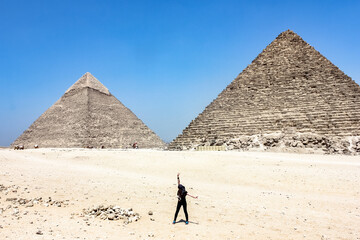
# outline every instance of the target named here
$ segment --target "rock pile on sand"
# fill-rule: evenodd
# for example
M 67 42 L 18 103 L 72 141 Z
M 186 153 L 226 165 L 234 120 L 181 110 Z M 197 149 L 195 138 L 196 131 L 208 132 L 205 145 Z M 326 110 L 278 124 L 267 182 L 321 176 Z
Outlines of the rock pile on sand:
M 113 205 L 107 206 L 100 205 L 98 206 L 91 207 L 87 209 L 83 209 L 83 214 L 80 216 L 84 217 L 88 217 L 99 218 L 103 220 L 124 220 L 124 223 L 127 224 L 137 221 L 141 218 L 139 214 L 134 212 L 132 208 L 122 208 L 118 206 L 111 206 Z

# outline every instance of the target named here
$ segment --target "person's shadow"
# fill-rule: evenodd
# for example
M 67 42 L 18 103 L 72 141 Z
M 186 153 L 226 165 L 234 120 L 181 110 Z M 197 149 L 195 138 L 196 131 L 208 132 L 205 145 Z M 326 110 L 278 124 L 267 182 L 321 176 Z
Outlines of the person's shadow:
M 186 221 L 182 219 L 177 221 L 173 224 L 182 223 L 186 223 Z M 187 223 L 191 224 L 189 223 L 199 225 L 199 223 L 197 222 L 190 221 Z

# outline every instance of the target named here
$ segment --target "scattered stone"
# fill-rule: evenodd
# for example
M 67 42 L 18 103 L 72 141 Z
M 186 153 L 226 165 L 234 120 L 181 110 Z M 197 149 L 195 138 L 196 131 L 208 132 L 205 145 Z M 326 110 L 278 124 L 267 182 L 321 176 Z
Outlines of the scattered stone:
M 0 184 L 0 192 L 6 190 L 7 189 L 4 185 Z
M 17 198 L 6 198 L 6 201 L 17 201 Z
M 35 233 L 38 235 L 43 235 L 43 234 L 41 230 L 39 230 Z
M 13 209 L 14 213 L 12 214 L 16 214 L 15 215 L 19 213 L 19 212 L 18 208 L 15 208 Z
M 154 218 L 150 218 L 151 221 L 155 221 L 155 219 Z
M 149 210 L 148 215 L 153 215 L 153 213 L 154 212 L 150 211 Z
M 69 200 L 60 201 L 56 200 L 52 200 L 50 196 L 47 200 L 45 200 L 41 197 L 30 199 L 11 197 L 5 199 L 5 201 L 11 202 L 13 204 L 17 206 L 19 206 L 32 207 L 37 204 L 42 204 L 47 207 L 51 205 L 53 206 L 62 207 L 69 205 Z M 16 192 L 19 187 L 14 185 L 7 187 L 1 184 L 0 185 L 0 192 L 4 191 L 5 196 L 9 191 Z M 11 205 L 8 205 L 8 208 L 11 208 Z

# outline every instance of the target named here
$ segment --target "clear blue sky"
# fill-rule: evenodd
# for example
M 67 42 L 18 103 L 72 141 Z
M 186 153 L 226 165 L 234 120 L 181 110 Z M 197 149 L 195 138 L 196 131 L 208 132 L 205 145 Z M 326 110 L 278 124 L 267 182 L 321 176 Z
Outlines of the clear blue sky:
M 7 146 L 25 130 L 45 111 L 60 98 L 71 85 L 86 72 L 90 72 L 104 84 L 114 96 L 130 109 L 165 141 L 171 141 L 269 44 L 282 31 L 289 29 L 294 31 L 359 84 L 360 80 L 360 1 L 356 0 L 330 1 L 247 1 L 177 0 L 109 1 L 103 0 L 93 1 L 89 0 L 83 1 L 71 0 L 35 1 L 0 0 L 0 146 Z

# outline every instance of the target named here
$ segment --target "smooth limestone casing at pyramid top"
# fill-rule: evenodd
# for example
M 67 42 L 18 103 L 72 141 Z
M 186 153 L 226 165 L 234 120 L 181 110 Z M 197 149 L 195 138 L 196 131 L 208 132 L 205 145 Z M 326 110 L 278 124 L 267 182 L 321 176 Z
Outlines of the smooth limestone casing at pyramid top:
M 91 147 L 124 148 L 128 147 L 136 141 L 140 148 L 161 148 L 165 147 L 165 143 L 126 107 L 110 93 L 108 89 L 89 73 L 86 73 L 73 85 L 69 88 L 61 98 L 38 118 L 27 130 L 12 143 L 12 146 L 19 145 L 24 145 L 25 148 L 33 148 L 35 144 L 41 147 L 71 148 L 80 147 Z
M 300 37 L 292 31 L 288 30 L 282 33 L 257 56 L 255 60 L 238 75 L 199 116 L 188 125 L 179 136 L 170 143 L 169 149 L 191 149 L 199 146 L 224 145 L 229 149 L 254 149 L 265 150 L 271 148 L 276 148 L 285 151 L 319 151 L 327 153 L 360 153 L 360 87 L 356 83 Z

